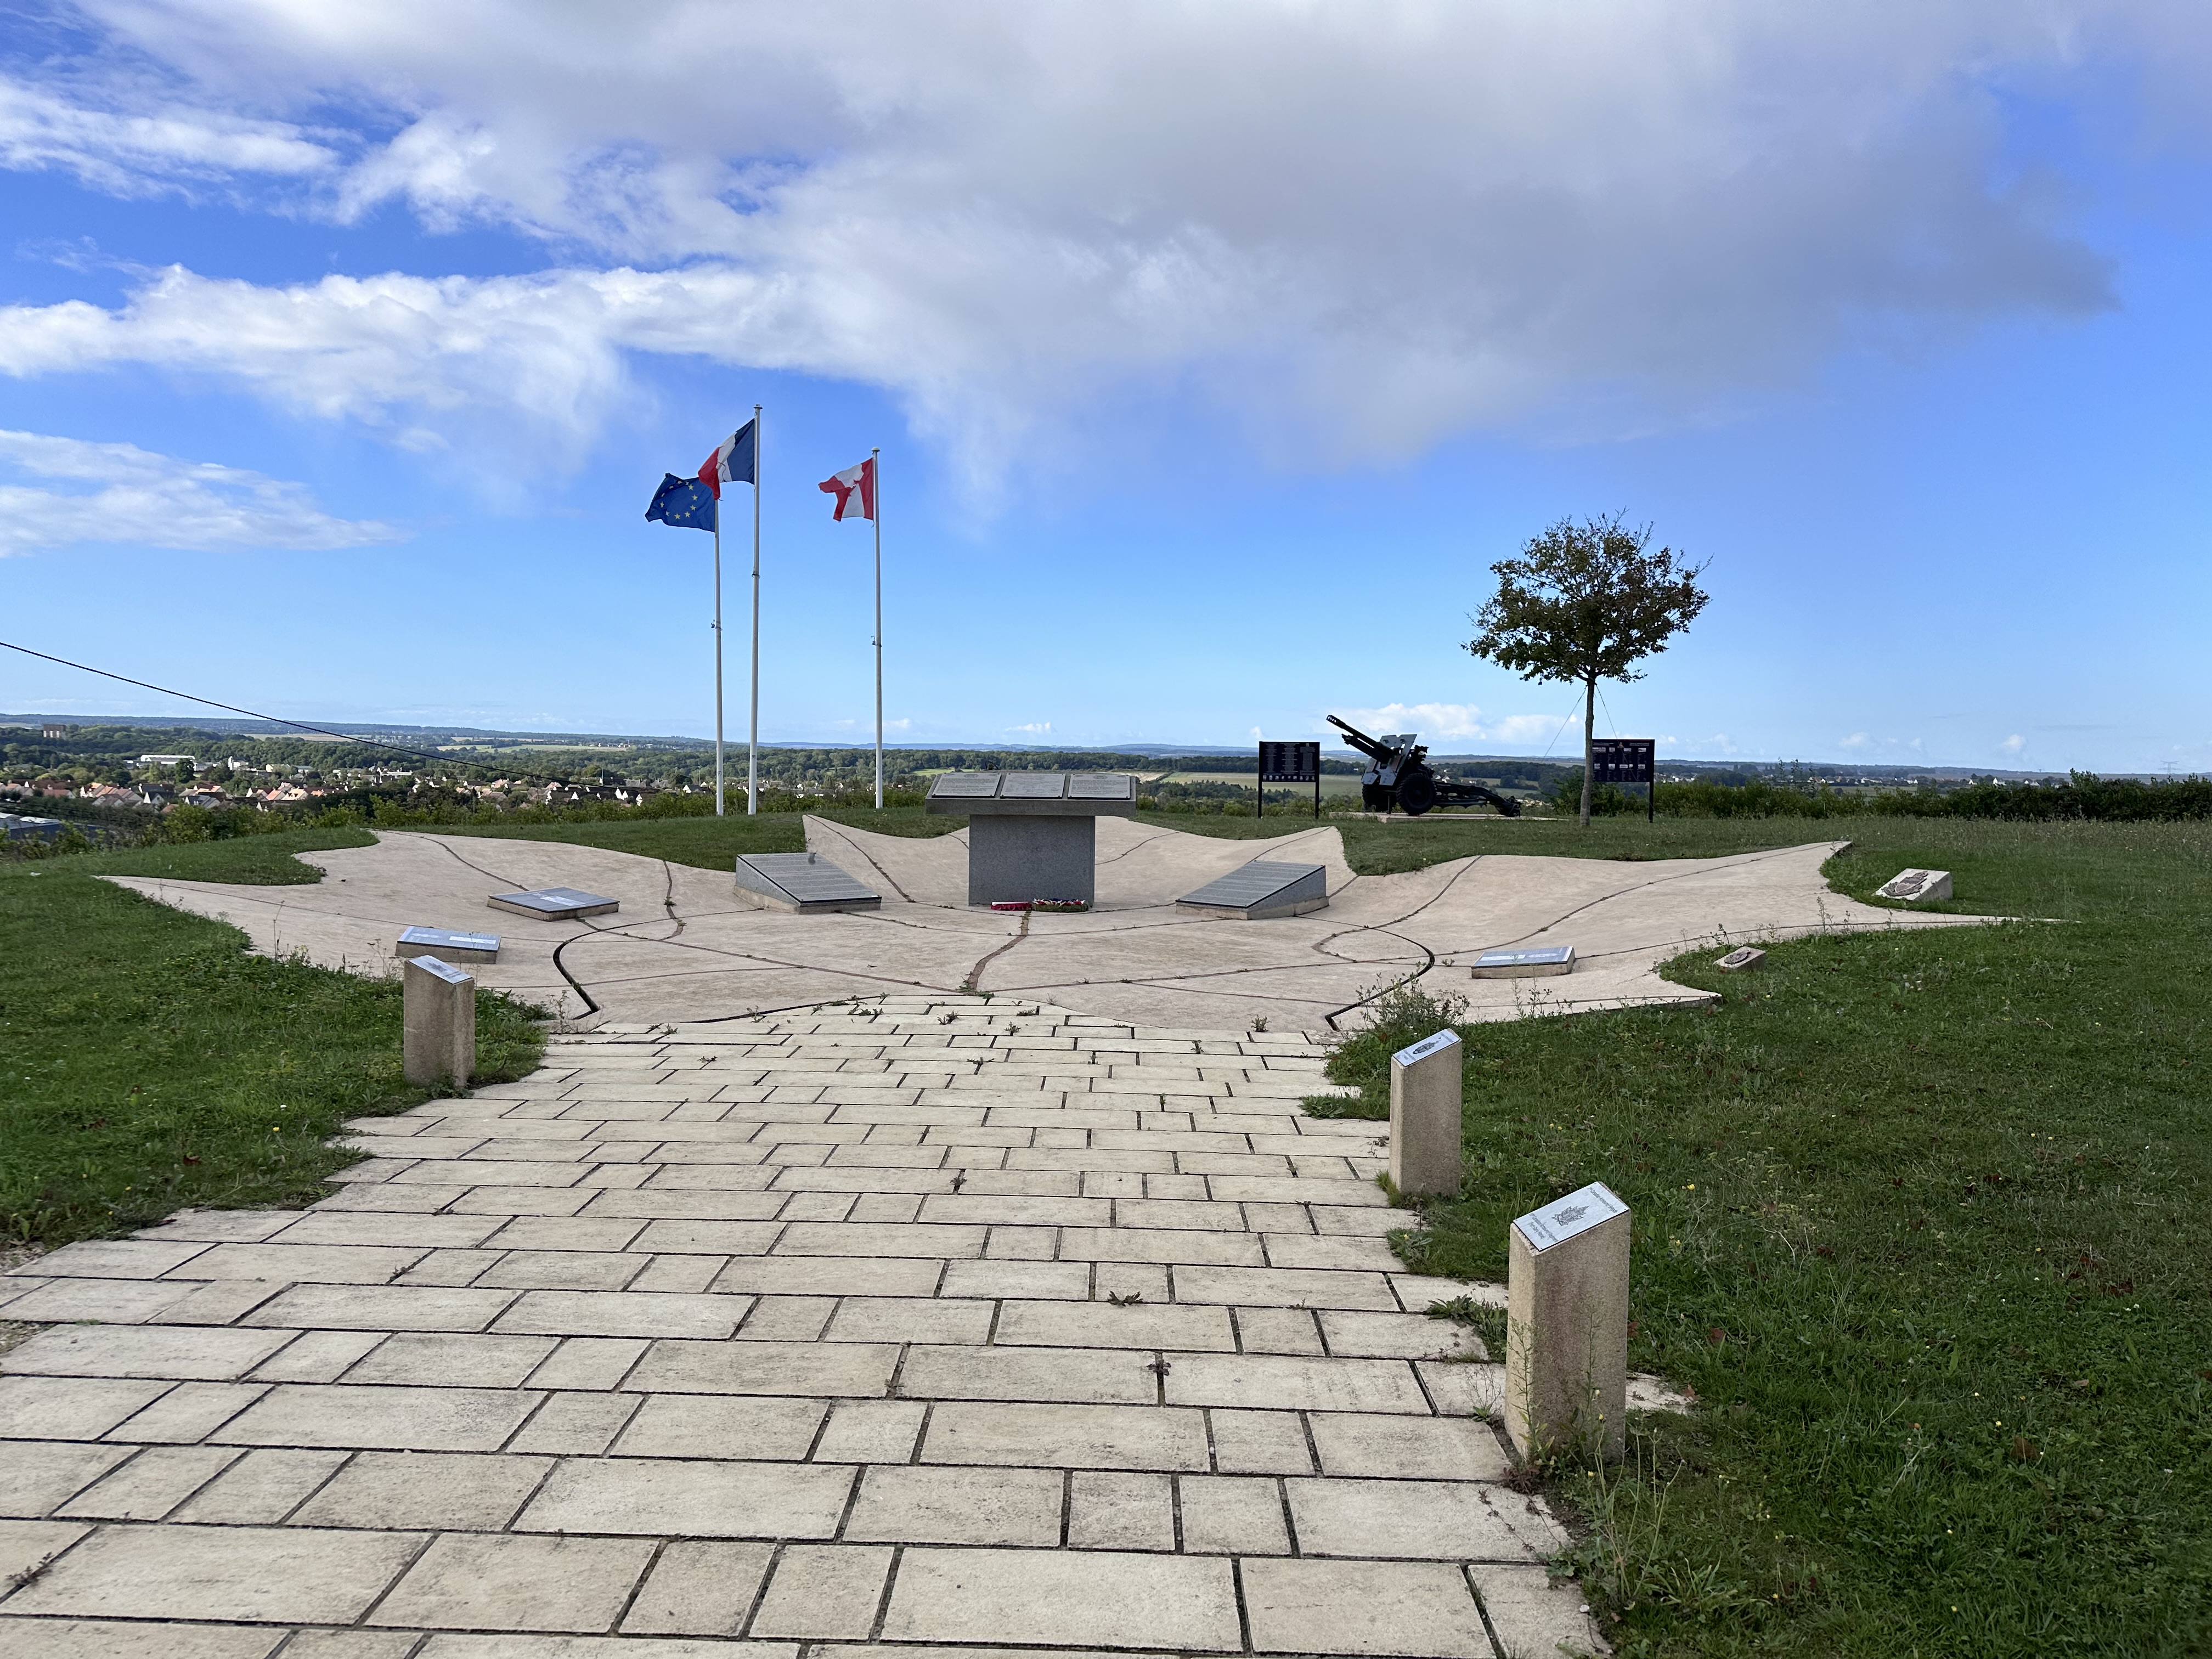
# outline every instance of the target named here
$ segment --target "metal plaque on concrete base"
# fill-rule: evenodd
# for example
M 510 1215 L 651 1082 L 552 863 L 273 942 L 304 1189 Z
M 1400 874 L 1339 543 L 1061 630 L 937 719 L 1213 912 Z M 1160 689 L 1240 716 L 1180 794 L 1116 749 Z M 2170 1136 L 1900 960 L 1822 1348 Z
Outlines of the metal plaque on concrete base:
M 394 954 L 402 959 L 433 955 L 448 962 L 496 963 L 501 941 L 497 934 L 461 932 L 423 927 L 411 927 L 402 931 Z
M 1925 902 L 1948 900 L 1954 896 L 1953 879 L 1950 872 L 1929 869 L 1908 868 L 1875 890 L 1879 896 L 1911 902 Z
M 1595 1182 L 1516 1219 L 1510 1226 L 1505 1412 L 1507 1431 L 1523 1457 L 1567 1452 L 1617 1459 L 1625 1443 L 1631 1218 L 1627 1206 L 1602 1182 Z
M 799 914 L 830 914 L 881 908 L 882 897 L 831 861 L 811 852 L 740 855 L 735 864 L 735 895 L 740 901 L 762 908 Z
M 1389 1167 L 1392 1183 L 1407 1197 L 1457 1197 L 1462 1180 L 1462 1045 L 1455 1033 L 1447 1030 L 1399 1051 L 1392 1055 L 1389 1120 Z
M 1723 972 L 1735 972 L 1759 969 L 1763 965 L 1767 953 L 1762 949 L 1746 946 L 1731 951 L 1716 961 L 1715 966 Z
M 1178 899 L 1177 908 L 1186 911 L 1246 920 L 1293 916 L 1317 910 L 1328 905 L 1325 866 L 1282 861 L 1255 860 Z
M 475 981 L 471 975 L 434 956 L 408 957 L 403 963 L 403 1073 L 408 1083 L 422 1087 L 466 1088 L 476 1058 Z
M 1479 978 L 1499 978 L 1559 975 L 1572 973 L 1577 954 L 1571 945 L 1539 948 L 1500 950 L 1483 952 L 1473 966 L 1473 976 Z
M 617 900 L 561 886 L 491 896 L 487 902 L 491 907 L 520 915 L 549 920 L 571 920 L 617 912 L 620 906 Z

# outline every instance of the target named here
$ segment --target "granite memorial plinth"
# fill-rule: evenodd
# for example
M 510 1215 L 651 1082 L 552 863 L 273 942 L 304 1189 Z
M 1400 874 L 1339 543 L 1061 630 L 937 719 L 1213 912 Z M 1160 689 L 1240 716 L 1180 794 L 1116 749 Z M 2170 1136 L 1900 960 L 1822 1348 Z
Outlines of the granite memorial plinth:
M 1400 1194 L 1408 1197 L 1457 1197 L 1462 1185 L 1463 1046 L 1455 1032 L 1445 1030 L 1395 1053 L 1390 1062 L 1389 1177 Z
M 1509 1227 L 1508 1323 L 1504 1385 L 1505 1426 L 1516 1447 L 1525 1458 L 1567 1450 L 1616 1460 L 1625 1443 L 1631 1218 L 1627 1206 L 1602 1182 L 1595 1182 L 1515 1220 Z
M 925 811 L 933 814 L 961 814 L 969 817 L 968 904 L 977 906 L 1014 901 L 1096 900 L 1096 819 L 1102 816 L 1133 817 L 1136 810 L 1135 778 L 1122 773 L 952 772 L 939 775 L 925 801 Z
M 476 1055 L 474 977 L 432 955 L 408 957 L 403 964 L 403 1074 L 409 1084 L 424 1087 L 465 1088 L 472 1073 Z
M 545 920 L 574 920 L 619 911 L 618 900 L 560 886 L 491 896 L 487 901 L 490 907 L 515 914 Z
M 1954 895 L 1953 879 L 1950 872 L 1909 867 L 1876 890 L 1877 896 L 1908 902 L 1928 902 L 1951 899 Z
M 881 908 L 882 895 L 864 885 L 837 865 L 813 852 L 740 855 L 735 862 L 735 896 L 742 902 L 760 908 L 799 914 L 832 914 Z
M 1576 957 L 1574 946 L 1498 950 L 1481 953 L 1471 970 L 1474 978 L 1502 978 L 1559 975 L 1572 973 Z
M 1176 901 L 1179 910 L 1245 921 L 1300 915 L 1328 906 L 1326 866 L 1281 861 L 1254 860 Z
M 501 944 L 499 935 L 462 932 L 425 927 L 411 927 L 402 931 L 394 954 L 403 959 L 432 955 L 449 963 L 497 963 Z

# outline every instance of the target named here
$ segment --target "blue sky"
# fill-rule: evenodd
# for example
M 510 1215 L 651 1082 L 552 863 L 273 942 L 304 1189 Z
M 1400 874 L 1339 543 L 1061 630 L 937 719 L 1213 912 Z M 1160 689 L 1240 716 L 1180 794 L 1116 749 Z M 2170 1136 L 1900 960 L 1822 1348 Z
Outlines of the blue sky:
M 2212 769 L 2201 635 L 2208 592 L 2206 100 L 2212 32 L 2186 7 L 1873 4 L 1802 22 L 1754 4 L 1364 6 L 1051 8 L 685 5 L 445 9 L 120 1 L 19 14 L 0 31 L 0 638 L 296 718 L 694 733 L 712 730 L 709 538 L 644 523 L 653 485 L 766 405 L 762 735 L 775 741 L 865 740 L 872 720 L 868 527 L 833 524 L 816 481 L 883 447 L 888 711 L 896 742 L 1221 742 L 1318 734 L 1329 711 L 1421 731 L 1444 750 L 1571 753 L 1572 693 L 1522 683 L 1459 650 L 1498 560 L 1557 516 L 1624 511 L 1709 567 L 1709 611 L 1642 683 L 1607 688 L 1598 730 L 1656 736 L 1677 755 L 2114 770 Z M 159 707 L 150 696 L 0 653 L 0 708 L 94 715 Z M 744 732 L 749 503 L 724 547 L 731 732 Z

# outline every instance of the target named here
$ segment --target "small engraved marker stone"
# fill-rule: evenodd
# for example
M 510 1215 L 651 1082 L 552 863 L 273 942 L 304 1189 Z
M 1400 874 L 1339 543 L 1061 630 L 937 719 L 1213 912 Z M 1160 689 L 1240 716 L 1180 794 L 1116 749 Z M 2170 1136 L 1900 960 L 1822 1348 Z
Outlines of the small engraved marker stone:
M 1522 1456 L 1573 1449 L 1616 1460 L 1625 1443 L 1631 1216 L 1626 1206 L 1605 1184 L 1598 1182 L 1516 1219 L 1510 1227 L 1505 1395 L 1506 1428 Z
M 1716 965 L 1721 971 L 1732 972 L 1757 969 L 1763 966 L 1767 953 L 1763 950 L 1748 946 L 1735 949 L 1716 961 Z
M 1876 890 L 1877 896 L 1911 902 L 1925 902 L 1948 900 L 1954 896 L 1953 879 L 1950 872 L 1909 867 Z
M 1389 1131 L 1389 1173 L 1399 1193 L 1407 1197 L 1456 1196 L 1462 1187 L 1462 1084 L 1463 1046 L 1455 1032 L 1446 1030 L 1397 1052 L 1392 1056 Z
M 1498 950 L 1482 952 L 1471 969 L 1474 978 L 1492 978 L 1559 975 L 1572 973 L 1577 957 L 1574 946 L 1555 946 Z
M 476 1055 L 474 977 L 433 956 L 407 957 L 403 965 L 403 1072 L 406 1081 L 417 1086 L 465 1088 L 472 1073 Z

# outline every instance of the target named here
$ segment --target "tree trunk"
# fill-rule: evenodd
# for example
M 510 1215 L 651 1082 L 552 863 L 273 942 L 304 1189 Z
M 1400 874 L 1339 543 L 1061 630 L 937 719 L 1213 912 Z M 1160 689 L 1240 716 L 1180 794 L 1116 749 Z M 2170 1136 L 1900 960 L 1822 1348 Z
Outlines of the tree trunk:
M 1584 760 L 1579 817 L 1580 826 L 1587 830 L 1591 818 L 1593 795 L 1593 749 L 1595 676 L 1586 678 L 1586 696 Z

